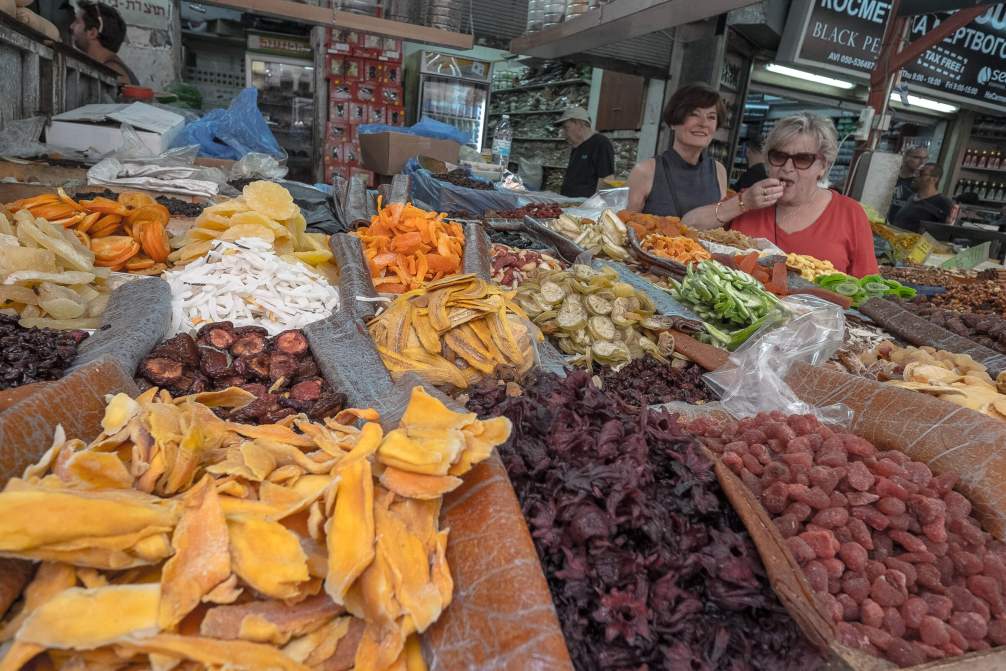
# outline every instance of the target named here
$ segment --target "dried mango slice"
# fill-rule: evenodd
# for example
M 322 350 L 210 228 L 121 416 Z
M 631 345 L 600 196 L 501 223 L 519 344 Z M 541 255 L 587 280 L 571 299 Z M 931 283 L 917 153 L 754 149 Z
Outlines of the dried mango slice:
M 438 431 L 444 431 L 461 428 L 475 421 L 478 417 L 473 413 L 460 413 L 449 410 L 443 402 L 431 395 L 421 386 L 412 387 L 409 403 L 401 420 L 401 425 L 407 429 L 410 435 L 421 435 L 432 434 Z
M 234 409 L 241 408 L 256 399 L 255 395 L 241 388 L 232 386 L 222 390 L 214 391 L 202 392 L 185 397 L 182 397 L 178 400 L 185 399 L 212 408 L 220 407 Z
M 402 520 L 378 505 L 375 510 L 378 551 L 388 562 L 393 580 L 395 595 L 402 608 L 402 613 L 410 615 L 418 633 L 424 632 L 439 616 L 443 607 L 440 593 L 430 576 L 430 564 L 427 552 L 421 539 L 410 531 Z
M 234 515 L 227 520 L 230 537 L 232 568 L 239 577 L 260 593 L 279 599 L 289 598 L 297 594 L 296 584 L 309 579 L 306 556 L 296 535 L 280 524 L 250 515 Z
M 128 488 L 132 486 L 134 478 L 116 453 L 88 451 L 75 452 L 66 462 L 64 469 L 67 477 L 62 478 L 73 486 L 91 489 L 111 489 Z
M 250 207 L 243 197 L 239 197 L 226 200 L 208 207 L 203 210 L 203 214 L 210 214 L 222 216 L 228 216 L 237 213 L 249 210 Z
M 209 591 L 202 599 L 203 603 L 226 604 L 234 603 L 243 592 L 243 588 L 238 586 L 238 577 L 232 573 L 228 578 Z
M 157 625 L 163 630 L 171 629 L 199 604 L 203 597 L 230 575 L 230 560 L 228 527 L 217 494 L 210 477 L 206 476 L 184 497 L 182 514 L 172 539 L 174 554 L 164 565 L 161 581 L 162 591 Z
M 112 397 L 107 406 L 101 423 L 103 430 L 106 435 L 112 435 L 119 432 L 140 410 L 139 404 L 128 395 L 123 393 L 119 393 Z
M 220 641 L 210 638 L 169 634 L 163 633 L 143 640 L 123 642 L 119 645 L 128 650 L 162 655 L 190 660 L 210 668 L 240 669 L 244 671 L 311 671 L 308 667 L 298 663 L 273 646 L 243 641 Z
M 243 197 L 249 208 L 275 220 L 284 220 L 292 217 L 299 212 L 299 208 L 295 204 L 292 196 L 285 188 L 273 182 L 263 181 L 256 181 L 245 186 L 242 192 Z
M 377 453 L 379 461 L 385 465 L 413 473 L 444 477 L 465 446 L 463 433 L 457 430 L 445 431 L 438 435 L 430 435 L 424 438 L 414 438 L 404 429 L 395 429 L 386 435 Z
M 403 653 L 405 660 L 405 671 L 427 671 L 427 666 L 422 655 L 420 640 L 417 635 L 410 635 L 407 639 Z
M 6 653 L 0 662 L 0 671 L 18 671 L 27 665 L 35 657 L 46 650 L 45 646 L 18 641 L 14 641 L 12 645 L 6 649 Z
M 343 604 L 347 590 L 372 561 L 374 556 L 375 532 L 372 473 L 369 460 L 362 459 L 339 471 L 341 478 L 333 515 L 326 528 L 329 557 L 328 571 L 325 583 L 325 590 L 337 604 Z
M 44 646 L 48 648 L 89 650 L 120 641 L 128 637 L 146 637 L 157 633 L 157 613 L 161 586 L 155 583 L 138 585 L 112 585 L 95 589 L 70 588 L 59 593 L 35 610 L 27 619 L 17 633 L 16 640 Z
M 451 476 L 437 476 L 417 474 L 389 466 L 385 468 L 380 477 L 381 484 L 388 489 L 403 497 L 421 499 L 436 499 L 460 486 L 463 481 L 459 478 Z
M 214 607 L 208 610 L 200 625 L 200 634 L 214 639 L 231 640 L 241 639 L 254 640 L 242 635 L 242 627 L 249 621 L 258 621 L 272 626 L 280 638 L 271 642 L 282 645 L 294 637 L 302 636 L 318 628 L 344 612 L 343 608 L 337 605 L 326 595 L 318 595 L 306 599 L 298 603 L 289 605 L 279 601 L 255 601 L 238 605 Z
M 356 652 L 354 671 L 385 671 L 398 659 L 404 647 L 407 634 L 399 624 L 393 623 L 380 624 L 374 623 L 367 623 Z
M 353 618 L 343 617 L 334 620 L 307 634 L 291 641 L 283 648 L 284 654 L 296 661 L 313 667 L 318 664 L 333 656 L 340 642 L 348 633 Z
M 39 567 L 31 583 L 26 587 L 24 595 L 24 605 L 21 611 L 7 622 L 0 630 L 0 643 L 11 639 L 29 615 L 39 607 L 50 600 L 59 593 L 76 586 L 77 579 L 74 567 L 68 564 L 55 562 L 43 562 Z

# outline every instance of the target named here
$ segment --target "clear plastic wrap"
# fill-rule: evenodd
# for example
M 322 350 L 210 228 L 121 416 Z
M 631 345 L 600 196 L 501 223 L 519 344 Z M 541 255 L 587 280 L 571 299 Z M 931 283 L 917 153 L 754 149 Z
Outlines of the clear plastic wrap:
M 273 156 L 260 152 L 249 152 L 232 166 L 228 176 L 229 181 L 237 181 L 243 179 L 254 179 L 277 180 L 284 178 L 289 170 L 284 162 Z
M 727 364 L 703 377 L 720 398 L 723 408 L 735 417 L 745 417 L 776 410 L 789 414 L 813 414 L 826 423 L 849 427 L 853 419 L 852 412 L 846 405 L 812 406 L 800 400 L 785 380 L 791 366 L 798 362 L 814 365 L 828 361 L 842 343 L 845 331 L 844 313 L 838 306 L 812 296 L 796 295 L 782 299 L 782 306 L 789 314 L 788 321 L 780 326 L 767 328 L 757 333 L 730 355 Z
M 25 158 L 40 156 L 46 154 L 49 148 L 38 141 L 46 123 L 46 117 L 33 117 L 25 119 L 9 121 L 0 132 L 0 156 L 8 157 Z

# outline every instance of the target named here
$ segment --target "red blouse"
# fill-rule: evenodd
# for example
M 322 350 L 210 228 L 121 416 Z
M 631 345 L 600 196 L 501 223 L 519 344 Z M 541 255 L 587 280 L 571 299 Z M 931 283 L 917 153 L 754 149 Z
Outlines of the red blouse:
M 752 237 L 766 238 L 787 253 L 803 254 L 831 261 L 837 270 L 858 277 L 878 273 L 878 265 L 875 257 L 872 230 L 863 207 L 854 199 L 832 192 L 830 203 L 815 222 L 805 229 L 792 233 L 785 232 L 776 225 L 774 206 L 746 212 L 731 222 L 730 228 Z

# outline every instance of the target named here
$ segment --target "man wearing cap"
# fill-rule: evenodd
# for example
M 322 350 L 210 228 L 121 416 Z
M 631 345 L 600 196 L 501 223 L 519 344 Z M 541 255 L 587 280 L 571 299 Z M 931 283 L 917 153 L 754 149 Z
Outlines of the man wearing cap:
M 572 147 L 560 194 L 570 197 L 588 197 L 594 194 L 598 189 L 600 181 L 614 175 L 614 150 L 611 141 L 603 135 L 594 131 L 587 111 L 581 107 L 574 106 L 566 109 L 554 124 L 561 125 L 564 137 Z

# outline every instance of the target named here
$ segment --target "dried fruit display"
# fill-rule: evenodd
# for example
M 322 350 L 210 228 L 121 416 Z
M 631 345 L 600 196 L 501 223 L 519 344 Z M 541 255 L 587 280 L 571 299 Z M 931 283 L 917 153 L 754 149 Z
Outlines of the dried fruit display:
M 563 352 L 569 356 L 568 364 L 588 368 L 595 362 L 616 368 L 649 354 L 662 361 L 667 361 L 674 349 L 673 339 L 667 331 L 672 326 L 669 320 L 655 314 L 654 304 L 646 294 L 619 280 L 617 273 L 608 266 L 599 271 L 584 265 L 574 265 L 571 269 L 551 272 L 542 271 L 524 282 L 517 290 L 516 302 L 541 331 L 552 338 Z
M 458 168 L 448 172 L 435 174 L 434 177 L 439 180 L 448 182 L 460 187 L 481 190 L 494 190 L 493 184 L 489 182 L 471 177 L 464 169 Z
M 934 325 L 948 330 L 956 334 L 970 339 L 984 346 L 1006 354 L 1006 320 L 1000 315 L 979 314 L 966 312 L 957 312 L 937 307 L 920 296 L 912 301 L 898 301 L 898 305 L 927 320 Z
M 969 284 L 958 284 L 947 288 L 945 292 L 928 297 L 927 301 L 936 307 L 958 312 L 997 316 L 1001 317 L 1006 314 L 1006 294 L 1001 283 L 994 281 L 979 281 Z
M 958 477 L 951 472 L 935 477 L 928 466 L 897 450 L 883 451 L 858 436 L 826 427 L 811 416 L 786 416 L 778 411 L 724 425 L 699 419 L 689 425 L 762 502 L 791 549 L 825 611 L 833 616 L 841 641 L 904 667 L 1006 644 L 1006 623 L 1002 587 L 1006 582 L 1006 545 L 983 531 L 972 513 L 969 500 L 953 489 Z
M 646 252 L 686 264 L 711 259 L 710 253 L 696 241 L 690 238 L 682 236 L 676 236 L 670 237 L 665 235 L 651 233 L 642 238 L 641 246 Z
M 189 202 L 178 198 L 167 196 L 156 196 L 155 201 L 159 204 L 167 208 L 169 213 L 174 216 L 183 217 L 197 217 L 203 210 L 205 206 L 201 204 Z M 99 191 L 88 191 L 86 195 L 91 198 L 103 198 L 113 200 L 117 199 L 120 194 L 107 189 Z
M 643 240 L 646 236 L 652 233 L 670 237 L 677 237 L 681 236 L 696 239 L 696 232 L 682 224 L 679 217 L 667 216 L 660 216 L 625 210 L 621 210 L 617 216 L 627 226 L 633 229 L 639 239 Z
M 752 541 L 719 486 L 708 459 L 671 414 L 626 406 L 616 397 L 594 387 L 587 372 L 575 371 L 563 380 L 547 374 L 518 397 L 508 397 L 504 387 L 478 388 L 468 405 L 482 416 L 507 416 L 514 424 L 513 436 L 500 450 L 539 554 L 575 667 L 580 670 L 697 669 L 809 670 L 822 668 L 823 661 L 776 598 Z
M 606 395 L 617 397 L 624 402 L 637 406 L 653 405 L 677 401 L 694 404 L 712 400 L 716 398 L 702 380 L 704 369 L 699 365 L 676 358 L 670 361 L 662 362 L 650 356 L 633 361 L 617 370 L 606 367 L 601 370 L 598 377 L 600 384 Z
M 487 226 L 486 230 L 492 243 L 504 245 L 515 248 L 524 249 L 547 249 L 549 245 L 546 245 L 537 240 L 522 233 L 514 231 L 499 230 Z
M 259 238 L 243 238 L 233 242 L 213 241 L 207 255 L 182 267 L 165 273 L 164 279 L 172 289 L 172 334 L 190 331 L 209 322 L 230 321 L 239 326 L 260 326 L 275 334 L 289 328 L 299 328 L 317 320 L 326 318 L 339 307 L 339 291 L 321 274 L 300 263 L 288 261 L 278 256 L 270 243 Z
M 18 669 L 35 657 L 47 668 L 169 668 L 179 663 L 186 667 L 303 671 L 310 669 L 426 669 L 418 639 L 452 601 L 453 582 L 446 556 L 449 529 L 439 529 L 440 496 L 462 484 L 461 477 L 510 435 L 508 419 L 478 420 L 474 413 L 456 413 L 416 387 L 398 428 L 384 435 L 375 410 L 349 410 L 321 424 L 297 415 L 277 424 L 252 426 L 222 420 L 213 413 L 213 407 L 241 408 L 255 397 L 237 388 L 175 399 L 151 389 L 135 400 L 121 393 L 111 398 L 102 421 L 103 432 L 88 446 L 57 431 L 51 449 L 20 478 L 11 479 L 0 496 L 0 555 L 42 562 L 19 610 L 0 631 L 12 643 L 4 648 L 3 668 Z
M 907 299 L 913 298 L 916 294 L 916 289 L 902 285 L 895 280 L 886 279 L 880 275 L 868 275 L 858 279 L 844 273 L 833 273 L 825 275 L 819 275 L 815 280 L 815 284 L 823 288 L 847 297 L 851 300 L 853 306 L 858 306 L 869 299 L 877 297 L 893 297 Z
M 331 262 L 332 254 L 328 247 L 329 236 L 322 233 L 307 233 L 305 220 L 289 191 L 274 182 L 254 181 L 245 186 L 241 196 L 205 208 L 197 218 L 194 226 L 170 241 L 174 250 L 168 257 L 175 265 L 183 265 L 205 256 L 217 240 L 233 242 L 243 238 L 259 238 L 268 242 L 278 254 L 290 260 L 296 260 L 315 268 L 330 278 L 338 278 L 338 271 Z
M 437 280 L 460 271 L 464 245 L 464 233 L 460 224 L 444 220 L 444 214 L 419 209 L 411 204 L 392 203 L 381 207 L 379 202 L 378 214 L 373 216 L 371 226 L 358 228 L 353 234 L 361 240 L 376 290 L 383 293 L 400 293 L 423 286 L 425 282 Z
M 221 391 L 235 385 L 257 397 L 254 401 L 225 415 L 219 408 L 217 414 L 242 423 L 274 423 L 290 415 L 305 413 L 315 422 L 334 416 L 346 406 L 346 395 L 332 389 L 320 373 L 305 335 L 300 330 L 290 329 L 271 337 L 266 329 L 259 326 L 235 326 L 230 321 L 205 324 L 193 335 L 181 333 L 159 344 L 142 361 L 138 370 L 141 388 L 154 386 L 166 389 L 174 395 L 186 395 L 208 391 Z
M 548 223 L 549 228 L 568 238 L 581 247 L 595 255 L 602 254 L 616 260 L 626 260 L 629 256 L 626 226 L 611 209 L 605 209 L 596 221 L 585 218 L 576 218 L 565 213 Z
M 885 278 L 897 280 L 904 283 L 926 286 L 949 287 L 959 284 L 971 284 L 977 280 L 966 271 L 944 269 L 926 266 L 905 265 L 896 267 L 880 266 L 880 272 Z
M 93 252 L 96 266 L 145 275 L 157 275 L 164 271 L 170 251 L 166 229 L 170 216 L 168 209 L 143 192 L 123 192 L 114 200 L 102 196 L 74 201 L 61 187 L 55 194 L 45 194 L 7 204 L 8 209 L 15 213 L 25 211 L 35 218 L 41 218 L 72 232 L 79 241 Z
M 70 231 L 39 218 L 34 218 L 26 208 L 13 215 L 13 222 L 0 212 L 0 311 L 19 316 L 21 326 L 61 329 L 94 329 L 100 326 L 100 317 L 106 308 L 111 291 L 107 283 L 111 271 L 105 267 L 96 267 L 95 253 Z
M 513 289 L 538 270 L 560 270 L 564 267 L 559 261 L 550 255 L 534 251 L 517 249 L 500 244 L 493 244 L 491 251 L 492 278 L 506 288 Z
M 753 239 L 737 231 L 716 228 L 702 231 L 695 231 L 695 235 L 701 240 L 712 242 L 744 250 L 753 249 L 759 249 L 760 245 Z
M 819 259 L 808 255 L 804 255 L 793 253 L 786 254 L 786 266 L 798 272 L 803 279 L 814 282 L 819 276 L 830 275 L 838 272 L 831 261 Z
M 40 381 L 55 380 L 60 378 L 76 357 L 78 346 L 88 335 L 86 331 L 60 331 L 44 328 L 26 328 L 19 325 L 16 317 L 0 314 L 0 390 L 11 388 Z
M 506 293 L 497 286 L 469 274 L 448 277 L 402 295 L 369 323 L 368 328 L 385 365 L 396 380 L 406 373 L 415 373 L 427 383 L 463 389 L 486 376 L 520 379 L 534 364 L 536 360 L 534 341 L 541 337 L 525 319 Z
M 535 203 L 511 210 L 491 211 L 486 213 L 486 218 L 493 219 L 504 219 L 523 220 L 525 216 L 543 220 L 554 219 L 558 217 L 563 213 L 560 205 L 556 203 Z

